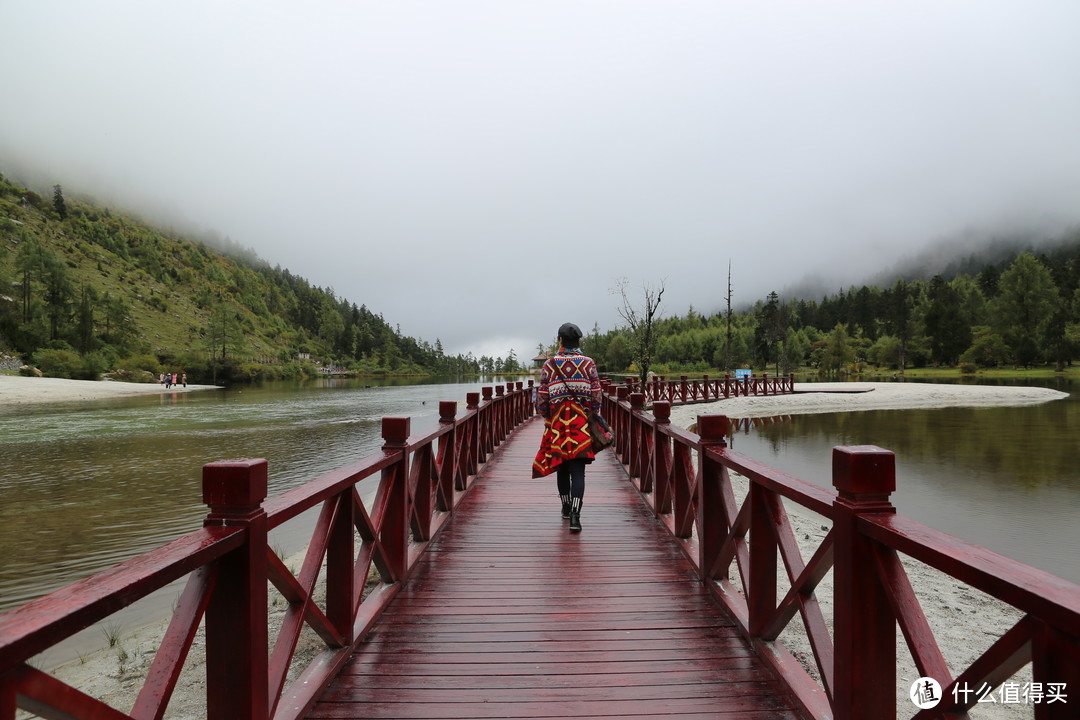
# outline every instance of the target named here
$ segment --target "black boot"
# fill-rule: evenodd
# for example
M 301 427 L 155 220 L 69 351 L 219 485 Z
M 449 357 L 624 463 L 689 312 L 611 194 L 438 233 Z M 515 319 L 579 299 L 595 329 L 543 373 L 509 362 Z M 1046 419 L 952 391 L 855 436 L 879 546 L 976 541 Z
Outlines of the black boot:
M 569 495 L 560 495 L 562 506 L 562 517 L 565 519 L 570 517 L 571 509 L 571 499 Z
M 570 518 L 569 529 L 571 533 L 575 533 L 580 532 L 582 528 L 580 520 L 580 514 L 582 506 L 582 498 L 572 498 L 569 517 Z

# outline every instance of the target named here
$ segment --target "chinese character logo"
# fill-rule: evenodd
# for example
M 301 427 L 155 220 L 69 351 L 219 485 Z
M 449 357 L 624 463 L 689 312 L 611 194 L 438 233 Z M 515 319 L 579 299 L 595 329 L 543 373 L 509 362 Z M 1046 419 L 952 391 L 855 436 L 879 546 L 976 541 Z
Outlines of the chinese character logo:
M 912 702 L 920 709 L 926 709 L 936 707 L 942 699 L 942 690 L 940 684 L 932 678 L 928 677 L 921 677 L 912 684 L 909 695 Z

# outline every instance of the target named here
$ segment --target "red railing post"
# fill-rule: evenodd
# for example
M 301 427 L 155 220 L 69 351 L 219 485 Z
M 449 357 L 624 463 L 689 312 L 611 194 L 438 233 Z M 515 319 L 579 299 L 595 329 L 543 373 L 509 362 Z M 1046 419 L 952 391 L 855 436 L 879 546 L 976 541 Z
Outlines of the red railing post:
M 534 398 L 536 389 L 533 380 L 528 380 L 525 389 L 525 393 L 522 399 L 522 410 L 523 414 L 522 421 L 523 421 L 533 416 L 535 412 Z M 604 383 L 606 381 L 601 381 L 602 387 L 602 392 L 606 390 Z
M 358 585 L 355 581 L 355 540 L 354 505 L 352 492 L 347 492 L 339 495 L 327 545 L 326 568 L 326 599 L 327 617 L 342 639 L 343 645 L 350 645 L 354 638 L 353 613 L 358 601 Z
M 729 417 L 723 415 L 699 415 L 697 419 L 698 432 L 701 448 L 699 456 L 700 478 L 697 490 L 697 527 L 699 535 L 699 552 L 698 565 L 703 581 L 711 580 L 708 576 L 720 551 L 725 535 L 723 503 L 723 465 L 709 458 L 708 450 L 727 448 L 726 437 L 730 427 Z M 681 502 L 680 489 L 675 487 L 675 513 L 681 515 L 679 508 Z
M 17 698 L 16 683 L 13 681 L 7 681 L 6 677 L 0 674 L 0 720 L 15 720 L 17 711 Z M 14 670 L 10 673 L 14 676 Z
M 380 539 L 395 582 L 405 578 L 407 570 L 410 521 L 408 459 L 407 446 L 411 428 L 411 419 L 407 417 L 384 417 L 382 421 L 383 453 L 401 453 L 398 461 L 382 470 L 380 491 L 387 494 L 382 504 L 382 513 L 380 526 Z
M 648 481 L 643 477 L 642 492 L 654 492 L 654 511 L 658 514 L 670 512 L 671 507 L 670 476 L 672 457 L 671 440 L 661 429 L 670 424 L 671 403 L 667 401 L 655 401 L 653 407 L 653 414 L 655 418 L 656 425 L 653 431 L 653 454 Z
M 707 401 L 709 400 L 709 377 L 707 374 L 703 374 L 701 382 L 702 392 L 702 400 Z
M 628 472 L 629 478 L 637 478 L 641 476 L 641 459 L 643 423 L 641 417 L 644 411 L 645 397 L 644 393 L 632 393 L 629 398 L 631 406 L 629 440 L 629 446 L 626 450 L 627 456 Z
M 834 588 L 834 683 L 833 704 L 836 720 L 893 720 L 896 716 L 896 622 L 888 597 L 875 569 L 874 542 L 859 532 L 858 522 L 860 515 L 895 512 L 889 496 L 895 489 L 895 455 L 891 452 L 875 446 L 838 446 L 833 449 L 833 484 L 838 493 L 834 503 L 833 531 L 835 535 Z
M 758 483 L 751 481 L 747 501 L 750 505 L 749 532 L 750 536 L 749 553 L 748 629 L 751 636 L 759 637 L 776 608 L 777 596 L 777 547 L 773 521 L 768 505 L 770 491 Z
M 442 512 L 452 510 L 455 488 L 454 478 L 463 474 L 463 459 L 458 456 L 457 430 L 455 424 L 455 419 L 457 411 L 457 401 L 441 401 L 439 406 L 440 424 L 449 426 L 447 433 L 441 437 L 439 442 L 438 463 L 438 488 L 436 494 L 436 509 Z
M 1080 642 L 1049 624 L 1040 623 L 1041 627 L 1036 630 L 1032 646 L 1032 666 L 1033 682 L 1040 683 L 1044 693 L 1044 702 L 1035 705 L 1035 720 L 1074 720 L 1076 716 L 1076 707 L 1070 704 L 1076 702 L 1077 688 L 1080 688 Z M 1060 694 L 1064 701 L 1049 702 L 1049 696 Z M 1055 692 L 1055 688 L 1060 688 L 1060 693 Z
M 267 516 L 261 505 L 267 494 L 267 461 L 263 459 L 243 459 L 211 463 L 204 466 L 202 479 L 203 499 L 210 509 L 203 526 L 236 526 L 245 528 L 246 542 L 238 549 L 222 557 L 218 562 L 216 585 L 208 604 L 205 619 L 206 642 L 207 720 L 265 720 L 268 716 L 268 677 L 269 669 L 267 615 Z
M 461 485 L 456 489 L 464 490 L 467 477 L 475 475 L 478 471 L 479 461 L 480 427 L 478 412 L 481 393 L 475 392 L 466 393 L 466 412 L 472 412 L 472 416 L 469 420 L 466 430 L 467 438 L 467 457 L 465 461 L 465 477 L 461 478 Z
M 514 426 L 521 423 L 528 417 L 527 410 L 527 403 L 525 399 L 527 397 L 523 391 L 524 383 L 520 381 L 516 383 L 516 389 L 514 405 L 515 411 Z
M 494 415 L 492 425 L 492 449 L 499 446 L 502 442 L 506 433 L 506 409 L 505 390 L 503 385 L 498 385 L 494 387 L 495 393 L 495 399 L 493 407 Z
M 629 413 L 622 412 L 621 409 L 615 413 L 613 418 L 609 418 L 615 437 L 615 449 L 624 465 L 626 461 L 626 449 L 629 443 L 629 439 L 627 433 Z M 629 393 L 629 388 L 624 385 L 616 388 L 616 403 L 620 404 L 628 399 Z
M 489 454 L 494 451 L 493 428 L 493 398 L 494 392 L 492 387 L 488 386 L 481 389 L 482 397 L 482 408 L 478 411 L 479 434 L 478 459 L 480 463 L 486 462 Z

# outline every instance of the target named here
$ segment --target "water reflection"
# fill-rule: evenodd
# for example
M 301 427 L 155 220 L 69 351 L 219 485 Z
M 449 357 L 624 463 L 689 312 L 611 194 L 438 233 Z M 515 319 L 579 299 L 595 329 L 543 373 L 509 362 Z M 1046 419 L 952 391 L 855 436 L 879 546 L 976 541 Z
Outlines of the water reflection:
M 870 411 L 800 415 L 795 422 L 762 422 L 733 437 L 733 445 L 741 452 L 824 487 L 831 487 L 831 447 L 838 445 L 878 445 L 897 453 L 897 490 L 892 499 L 900 512 L 919 521 L 1078 583 L 1080 580 L 1080 526 L 1074 519 L 1080 504 L 1080 483 L 1077 476 L 1080 458 L 1074 432 L 1080 421 L 1080 400 L 1069 383 L 1054 382 L 1050 387 L 1072 393 L 1069 398 L 1027 407 L 965 407 L 895 411 Z

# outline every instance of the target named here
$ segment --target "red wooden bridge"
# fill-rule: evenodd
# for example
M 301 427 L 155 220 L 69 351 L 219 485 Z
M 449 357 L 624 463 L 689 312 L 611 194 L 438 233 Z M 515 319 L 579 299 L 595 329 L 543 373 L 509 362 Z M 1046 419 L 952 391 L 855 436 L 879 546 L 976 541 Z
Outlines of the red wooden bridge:
M 699 415 L 697 435 L 669 424 L 671 402 L 701 402 L 733 395 L 731 381 L 676 381 L 606 388 L 603 412 L 615 429 L 618 444 L 589 467 L 582 534 L 569 535 L 550 484 L 528 478 L 543 421 L 533 416 L 529 388 L 518 383 L 469 395 L 466 410 L 442 402 L 439 427 L 417 437 L 406 418 L 384 418 L 382 452 L 268 500 L 265 460 L 215 462 L 204 468 L 204 498 L 210 509 L 203 528 L 114 568 L 0 616 L 0 717 L 141 719 L 168 717 L 168 705 L 192 648 L 206 651 L 206 718 L 365 718 L 608 717 L 865 719 L 963 717 L 989 691 L 1030 665 L 1030 714 L 1040 720 L 1080 717 L 1080 587 L 896 515 L 888 499 L 895 484 L 893 453 L 871 446 L 834 448 L 834 492 L 819 488 L 732 451 L 724 441 L 731 424 L 725 416 Z M 116 709 L 32 666 L 32 657 L 172 581 L 187 577 L 187 585 L 133 707 Z M 1021 619 L 965 668 L 947 664 L 900 560 L 902 554 L 1017 608 Z M 303 566 L 293 573 L 268 547 L 267 532 L 311 508 L 320 508 Z M 939 683 L 936 707 L 919 710 L 897 678 L 898 658 Z M 817 515 L 829 531 L 805 559 L 786 511 L 793 503 Z M 806 637 L 811 651 L 798 659 L 777 638 L 791 624 Z M 754 394 L 795 391 L 789 377 L 735 386 Z M 296 646 L 306 627 L 325 648 L 310 661 L 298 662 Z M 831 571 L 833 617 L 823 614 L 815 590 Z M 287 602 L 284 620 L 270 632 L 269 592 Z M 377 477 L 380 489 L 368 508 L 356 484 Z

